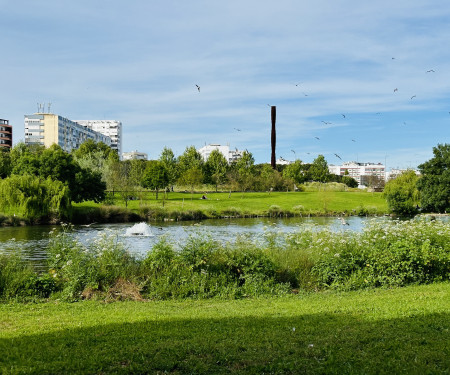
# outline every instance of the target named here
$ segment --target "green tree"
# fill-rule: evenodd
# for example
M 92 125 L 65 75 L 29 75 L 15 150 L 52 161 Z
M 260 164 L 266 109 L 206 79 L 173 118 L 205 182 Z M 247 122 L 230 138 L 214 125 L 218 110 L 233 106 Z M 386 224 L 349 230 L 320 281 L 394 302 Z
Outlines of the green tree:
M 174 155 L 173 151 L 170 148 L 164 147 L 159 158 L 159 160 L 165 167 L 167 171 L 169 181 L 169 185 L 173 187 L 173 186 L 176 182 L 178 178 L 177 164 L 177 160 Z
M 151 189 L 156 191 L 156 199 L 158 199 L 158 191 L 167 187 L 169 183 L 169 179 L 166 167 L 162 162 L 158 161 L 150 161 L 143 175 L 142 180 L 142 186 L 146 188 Z
M 225 181 L 228 168 L 228 163 L 224 155 L 218 150 L 216 149 L 211 152 L 205 164 L 205 169 L 207 176 L 205 177 L 213 183 L 214 183 L 216 192 L 218 191 L 218 186 Z
M 414 171 L 410 170 L 404 172 L 396 178 L 388 181 L 385 186 L 384 191 L 384 196 L 387 201 L 389 209 L 394 213 L 400 215 L 412 215 L 417 213 L 417 204 L 419 201 L 419 194 L 416 186 L 418 178 Z
M 249 151 L 245 150 L 240 158 L 230 166 L 230 170 L 229 177 L 233 185 L 237 185 L 236 187 L 243 192 L 253 187 L 254 181 L 254 174 L 255 170 L 254 159 L 253 155 Z
M 88 156 L 92 155 L 96 155 L 100 154 L 102 159 L 106 160 L 117 161 L 119 160 L 119 156 L 116 150 L 114 150 L 109 146 L 102 142 L 96 142 L 90 139 L 81 144 L 79 148 L 73 151 L 73 156 L 77 159 L 81 159 Z
M 183 154 L 178 157 L 178 165 L 180 177 L 185 171 L 195 168 L 202 170 L 204 163 L 203 159 L 201 155 L 194 146 L 188 146 L 185 150 Z
M 72 156 L 81 168 L 88 169 L 101 175 L 102 180 L 108 185 L 110 185 L 111 172 L 112 164 L 119 161 L 119 157 L 116 150 L 113 149 L 102 142 L 95 142 L 92 140 L 87 140 L 86 142 L 82 143 L 78 149 L 72 152 Z
M 70 209 L 69 189 L 66 185 L 59 181 L 55 181 L 50 178 L 45 179 L 27 174 L 22 176 L 17 175 L 13 175 L 0 181 L 0 210 L 5 213 L 17 215 L 24 218 L 38 220 L 42 218 L 59 218 L 67 216 Z
M 45 180 L 49 178 L 54 181 L 59 181 L 63 183 L 68 187 L 69 191 L 70 200 L 77 202 L 88 200 L 101 201 L 107 185 L 103 182 L 102 183 L 100 174 L 80 167 L 74 159 L 72 155 L 62 150 L 60 146 L 54 144 L 48 148 L 39 147 L 29 147 L 23 144 L 20 144 L 15 146 L 11 152 L 12 175 L 32 175 L 37 176 Z
M 98 173 L 88 169 L 79 168 L 75 174 L 75 185 L 72 189 L 71 194 L 72 200 L 76 202 L 89 201 L 93 201 L 97 203 L 104 201 L 106 194 L 106 183 L 101 179 L 101 175 Z
M 426 212 L 437 212 L 441 213 L 450 211 L 450 144 L 438 144 L 433 150 L 434 157 L 428 161 L 418 166 L 419 170 L 422 175 L 419 179 L 417 185 L 420 195 L 420 201 L 422 210 Z
M 329 181 L 330 177 L 330 175 L 327 162 L 324 156 L 322 155 L 317 155 L 319 156 L 315 159 L 311 165 L 310 170 L 310 175 L 312 179 L 312 180 L 325 183 Z
M 300 160 L 296 160 L 295 162 L 288 165 L 283 169 L 283 177 L 290 180 L 295 184 L 299 184 L 303 183 L 307 180 L 308 174 L 306 168 L 306 164 L 303 164 Z
M 12 148 L 10 153 L 11 163 L 11 175 L 38 175 L 39 163 L 39 157 L 44 149 L 44 147 L 37 146 L 33 147 L 27 146 L 22 142 L 17 144 Z
M 10 149 L 1 147 L 0 150 L 0 178 L 5 178 L 11 174 L 11 168 L 12 170 L 11 164 L 11 160 Z
M 142 202 L 143 196 L 143 191 L 139 188 L 144 185 L 142 185 L 142 181 L 144 174 L 149 162 L 145 160 L 128 160 L 123 163 L 129 163 L 130 167 L 129 168 L 129 175 L 130 183 L 134 188 L 134 193 Z
M 45 179 L 50 177 L 53 180 L 58 180 L 68 185 L 72 202 L 79 202 L 92 200 L 98 203 L 104 199 L 105 195 L 106 184 L 102 181 L 100 173 L 87 169 L 81 168 L 74 160 L 72 155 L 66 152 L 58 145 L 55 144 L 42 151 L 39 160 L 38 176 Z
M 132 199 L 134 192 L 136 188 L 134 183 L 130 177 L 131 164 L 126 162 L 120 161 L 112 164 L 110 173 L 108 189 L 112 190 L 113 196 L 116 191 L 120 196 L 120 197 L 124 202 L 127 208 L 128 201 Z
M 287 179 L 283 179 L 281 173 L 277 170 L 272 168 L 270 164 L 264 163 L 255 166 L 255 174 L 254 181 L 253 190 L 264 191 L 279 191 L 287 189 Z
M 195 187 L 199 185 L 203 182 L 203 178 L 204 178 L 202 170 L 198 167 L 194 166 L 186 171 L 180 176 L 179 180 L 181 184 L 187 185 L 191 188 L 191 192 L 193 195 Z
M 342 183 L 346 184 L 349 187 L 353 188 L 357 188 L 358 186 L 358 182 L 353 178 L 347 175 L 343 175 L 341 179 Z

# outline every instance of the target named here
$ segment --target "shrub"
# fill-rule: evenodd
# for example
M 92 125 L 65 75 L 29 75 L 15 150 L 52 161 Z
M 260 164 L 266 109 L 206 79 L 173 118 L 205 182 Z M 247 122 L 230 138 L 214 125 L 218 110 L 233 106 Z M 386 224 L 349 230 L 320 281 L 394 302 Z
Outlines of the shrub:
M 72 238 L 70 226 L 64 225 L 62 233 L 52 236 L 48 250 L 48 259 L 49 273 L 55 278 L 63 299 L 76 300 L 80 298 L 83 291 L 87 288 L 97 291 L 105 292 L 110 288 L 121 278 L 126 280 L 139 276 L 139 265 L 137 261 L 117 240 L 115 233 L 104 233 L 88 246 L 84 246 Z

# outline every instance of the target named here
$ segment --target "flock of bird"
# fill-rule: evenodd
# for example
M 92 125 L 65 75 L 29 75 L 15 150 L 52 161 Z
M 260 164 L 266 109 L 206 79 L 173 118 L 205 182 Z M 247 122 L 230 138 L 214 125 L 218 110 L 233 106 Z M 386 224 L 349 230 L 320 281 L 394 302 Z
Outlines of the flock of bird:
M 329 121 L 322 120 L 321 122 L 325 125 L 333 125 L 333 123 Z M 303 84 L 303 82 L 298 82 L 300 83 L 295 83 L 295 86 L 300 88 Z M 342 161 L 342 159 L 340 155 L 334 152 L 334 156 Z M 425 72 L 428 73 L 435 73 L 435 69 L 430 69 Z M 341 117 L 342 115 L 343 119 L 347 119 L 347 118 L 346 114 L 342 113 L 341 112 Z M 198 92 L 200 92 L 200 87 L 197 83 L 195 86 L 196 87 Z M 415 94 L 410 97 L 410 100 L 412 100 L 418 96 Z M 241 132 L 241 129 L 235 128 L 234 127 L 234 131 Z M 399 91 L 397 87 L 392 91 L 395 93 Z M 320 142 L 320 138 L 316 136 L 313 137 Z M 302 91 L 302 93 L 305 97 L 309 95 Z M 381 112 L 376 112 L 376 115 L 381 115 Z M 351 139 L 352 143 L 357 141 L 355 139 Z M 295 150 L 291 150 L 294 154 L 296 156 Z M 395 60 L 395 57 L 392 57 L 392 60 Z M 404 125 L 406 125 L 406 122 L 403 122 Z M 270 107 L 272 106 L 268 104 L 266 104 Z M 306 154 L 310 154 L 308 151 Z

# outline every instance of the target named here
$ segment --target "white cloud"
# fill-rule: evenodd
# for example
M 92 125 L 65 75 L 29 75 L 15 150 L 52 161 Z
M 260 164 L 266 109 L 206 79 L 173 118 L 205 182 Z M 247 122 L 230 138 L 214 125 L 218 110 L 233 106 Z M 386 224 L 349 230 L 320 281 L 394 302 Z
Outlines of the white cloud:
M 431 146 L 450 140 L 445 116 L 450 110 L 450 52 L 445 48 L 450 39 L 448 24 L 450 7 L 446 1 L 398 1 L 356 2 L 352 0 L 304 2 L 282 0 L 276 3 L 265 1 L 226 2 L 190 1 L 147 2 L 132 0 L 125 4 L 117 1 L 95 2 L 84 0 L 73 2 L 46 0 L 38 3 L 26 0 L 25 4 L 2 2 L 4 26 L 9 31 L 0 35 L 3 57 L 0 63 L 0 76 L 2 84 L 0 117 L 9 118 L 15 127 L 14 140 L 23 139 L 23 115 L 36 111 L 36 102 L 52 102 L 53 111 L 69 118 L 116 118 L 124 123 L 124 149 L 137 149 L 155 156 L 165 145 L 181 151 L 191 143 L 200 146 L 205 142 L 228 142 L 233 147 L 245 148 L 253 152 L 258 162 L 268 161 L 269 133 L 270 120 L 267 104 L 276 105 L 279 153 L 286 157 L 292 149 L 376 157 L 388 153 L 402 164 L 411 147 L 418 156 L 431 155 Z M 243 129 L 239 136 L 232 131 L 235 127 Z M 406 130 L 400 127 L 404 121 L 410 127 Z M 195 84 L 201 85 L 201 93 L 196 92 Z M 400 137 L 400 131 L 409 132 L 408 136 Z M 347 145 L 353 136 L 359 140 Z M 322 139 L 313 143 L 315 134 Z M 322 120 L 333 123 L 323 126 Z

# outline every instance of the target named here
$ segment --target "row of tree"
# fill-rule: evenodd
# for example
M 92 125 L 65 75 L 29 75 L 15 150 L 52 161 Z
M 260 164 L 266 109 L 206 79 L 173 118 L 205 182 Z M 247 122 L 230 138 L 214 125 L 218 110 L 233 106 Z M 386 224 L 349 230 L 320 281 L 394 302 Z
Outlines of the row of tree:
M 351 187 L 357 187 L 357 182 L 349 176 L 337 176 L 329 173 L 328 165 L 323 155 L 319 155 L 312 163 L 308 164 L 297 160 L 293 163 L 273 169 L 269 164 L 256 164 L 251 152 L 245 151 L 240 159 L 230 165 L 219 150 L 213 150 L 205 162 L 194 146 L 187 147 L 181 156 L 176 157 L 170 148 L 164 148 L 157 160 L 146 161 L 140 160 L 120 161 L 117 152 L 104 144 L 89 140 L 71 154 L 64 152 L 57 144 L 47 148 L 40 146 L 28 146 L 22 143 L 16 145 L 10 151 L 4 150 L 0 152 L 0 176 L 3 189 L 0 185 L 0 198 L 4 205 L 14 205 L 13 201 L 7 198 L 12 185 L 21 193 L 14 194 L 16 205 L 19 200 L 32 202 L 33 191 L 63 191 L 58 202 L 53 203 L 54 207 L 66 208 L 72 202 L 79 202 L 89 200 L 100 202 L 105 200 L 107 190 L 121 195 L 125 203 L 137 196 L 143 188 L 155 190 L 158 198 L 158 191 L 172 189 L 175 185 L 187 187 L 192 192 L 195 187 L 205 184 L 214 185 L 216 190 L 220 187 L 236 191 L 279 191 L 294 190 L 296 186 L 308 181 L 329 182 L 341 182 Z M 401 214 L 408 214 L 417 209 L 419 202 L 423 210 L 439 212 L 449 210 L 450 173 L 448 167 L 450 163 L 450 145 L 439 145 L 433 149 L 434 158 L 420 166 L 421 178 L 410 172 L 388 183 L 385 190 L 386 197 L 392 210 Z M 35 177 L 33 184 L 28 180 L 28 186 L 41 184 L 38 190 L 25 191 L 27 185 L 19 181 L 30 176 Z M 63 184 L 58 188 L 49 186 L 53 180 Z M 0 207 L 5 213 L 5 207 Z
M 120 161 L 116 152 L 104 144 L 88 140 L 70 154 L 65 152 L 57 144 L 47 148 L 40 146 L 28 146 L 22 143 L 18 144 L 11 149 L 0 152 L 0 178 L 5 179 L 14 176 L 33 176 L 42 181 L 48 179 L 61 182 L 66 188 L 69 202 L 80 202 L 84 200 L 103 201 L 107 190 L 121 194 L 125 204 L 144 188 L 155 190 L 158 198 L 158 191 L 172 189 L 176 185 L 185 187 L 192 191 L 198 186 L 204 184 L 214 185 L 216 190 L 220 187 L 237 191 L 248 191 L 291 190 L 306 181 L 315 181 L 326 182 L 333 181 L 342 182 L 352 187 L 358 186 L 356 181 L 348 176 L 337 176 L 329 174 L 327 162 L 321 154 L 310 164 L 304 164 L 299 160 L 287 166 L 279 166 L 274 171 L 269 164 L 256 164 L 252 154 L 246 150 L 240 159 L 230 164 L 219 150 L 214 150 L 205 162 L 194 146 L 187 147 L 181 156 L 176 157 L 170 148 L 164 148 L 157 160 L 145 161 L 140 160 Z
M 215 186 L 216 192 L 220 186 L 236 191 L 269 191 L 294 190 L 296 185 L 309 181 L 318 181 L 323 182 L 336 181 L 345 183 L 352 187 L 356 187 L 358 182 L 347 176 L 336 176 L 329 173 L 327 162 L 320 154 L 312 164 L 304 164 L 299 160 L 291 164 L 274 169 L 268 164 L 256 164 L 251 152 L 244 151 L 242 157 L 235 162 L 230 164 L 219 150 L 213 150 L 205 162 L 193 145 L 186 148 L 182 155 L 176 157 L 171 149 L 164 148 L 158 160 L 147 161 L 139 184 L 146 188 L 155 190 L 157 195 L 160 190 L 171 188 L 175 185 L 188 187 L 192 192 L 197 185 L 208 184 Z

